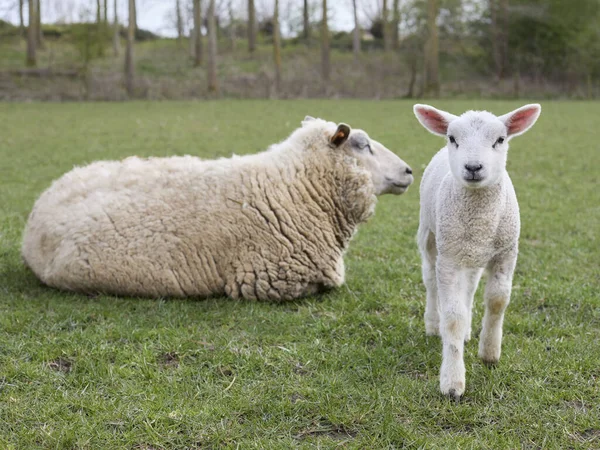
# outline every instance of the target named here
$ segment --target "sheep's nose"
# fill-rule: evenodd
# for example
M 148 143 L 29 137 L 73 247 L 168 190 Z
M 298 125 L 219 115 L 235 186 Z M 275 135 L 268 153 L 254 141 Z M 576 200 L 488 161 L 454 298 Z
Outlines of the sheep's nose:
M 408 166 L 405 170 L 405 173 L 411 175 L 413 172 L 411 168 L 409 167 Z
M 466 170 L 472 173 L 475 173 L 482 169 L 484 167 L 480 164 L 465 164 L 465 166 L 464 166 Z

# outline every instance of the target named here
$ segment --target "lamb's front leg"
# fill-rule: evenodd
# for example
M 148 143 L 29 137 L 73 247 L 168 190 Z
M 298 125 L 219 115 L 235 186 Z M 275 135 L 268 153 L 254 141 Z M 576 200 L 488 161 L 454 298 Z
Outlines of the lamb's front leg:
M 463 269 L 457 267 L 450 261 L 439 255 L 436 268 L 438 287 L 438 295 L 440 310 L 440 329 L 443 346 L 442 363 L 440 373 L 440 388 L 442 393 L 457 399 L 465 392 L 465 368 L 463 356 L 464 352 L 464 341 L 467 334 L 469 325 L 468 320 L 469 314 L 466 301 L 467 289 L 466 277 Z
M 504 314 L 510 300 L 512 280 L 517 258 L 517 249 L 515 249 L 493 259 L 488 266 L 489 275 L 484 294 L 485 310 L 480 338 L 478 355 L 486 363 L 493 364 L 498 362 L 501 354 L 502 332 Z

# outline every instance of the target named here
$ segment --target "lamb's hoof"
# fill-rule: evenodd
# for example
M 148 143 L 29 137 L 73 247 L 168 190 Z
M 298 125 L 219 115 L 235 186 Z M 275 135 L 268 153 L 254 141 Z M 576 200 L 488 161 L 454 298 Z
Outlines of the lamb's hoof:
M 489 367 L 493 367 L 497 365 L 499 361 L 500 357 L 500 351 L 489 351 L 491 350 L 485 351 L 480 349 L 478 353 L 479 358 L 480 358 L 485 365 Z
M 462 394 L 458 394 L 455 389 L 450 389 L 447 395 L 447 396 L 450 400 L 454 400 L 456 403 L 460 402 L 461 398 L 462 398 Z
M 489 368 L 494 368 L 498 365 L 499 361 L 499 359 L 491 359 L 481 358 L 481 359 L 485 366 L 486 366 Z

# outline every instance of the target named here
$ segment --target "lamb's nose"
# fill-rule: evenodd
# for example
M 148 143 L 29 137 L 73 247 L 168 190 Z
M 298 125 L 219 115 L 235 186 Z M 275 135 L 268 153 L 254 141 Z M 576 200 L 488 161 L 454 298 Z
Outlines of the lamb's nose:
M 483 166 L 480 164 L 467 164 L 464 166 L 466 170 L 470 172 L 475 173 L 482 169 Z
M 410 175 L 411 174 L 413 173 L 412 169 L 409 167 L 408 166 L 405 170 L 405 173 Z

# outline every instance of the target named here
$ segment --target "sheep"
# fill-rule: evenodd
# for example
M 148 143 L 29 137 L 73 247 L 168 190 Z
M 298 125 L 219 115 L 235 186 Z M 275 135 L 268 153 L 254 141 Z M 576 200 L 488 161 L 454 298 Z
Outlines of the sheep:
M 459 117 L 427 105 L 416 104 L 413 109 L 417 119 L 429 132 L 447 138 L 446 146 L 435 155 L 425 170 L 420 187 L 420 222 L 417 235 L 417 242 L 422 258 L 422 273 L 426 291 L 426 307 L 424 317 L 426 334 L 441 336 L 443 346 L 442 363 L 440 371 L 440 390 L 444 394 L 459 400 L 465 390 L 464 342 L 470 340 L 473 297 L 482 274 L 485 269 L 488 275 L 484 296 L 485 310 L 480 338 L 478 355 L 485 363 L 494 364 L 499 361 L 501 349 L 503 317 L 510 298 L 513 274 L 517 260 L 520 225 L 519 209 L 514 189 L 506 168 L 508 145 L 509 140 L 527 131 L 537 120 L 542 109 L 539 104 L 530 104 L 498 117 L 486 111 L 468 111 Z
M 22 249 L 23 259 L 41 281 L 50 287 L 85 293 L 101 293 L 139 297 L 201 297 L 225 295 L 235 299 L 289 300 L 343 285 L 345 273 L 343 256 L 358 226 L 373 214 L 378 194 L 403 194 L 413 182 L 412 170 L 402 159 L 360 130 L 307 116 L 300 127 L 285 140 L 259 154 L 205 161 L 193 156 L 142 159 L 133 157 L 118 161 L 102 161 L 73 169 L 54 182 L 36 201 L 25 228 Z

